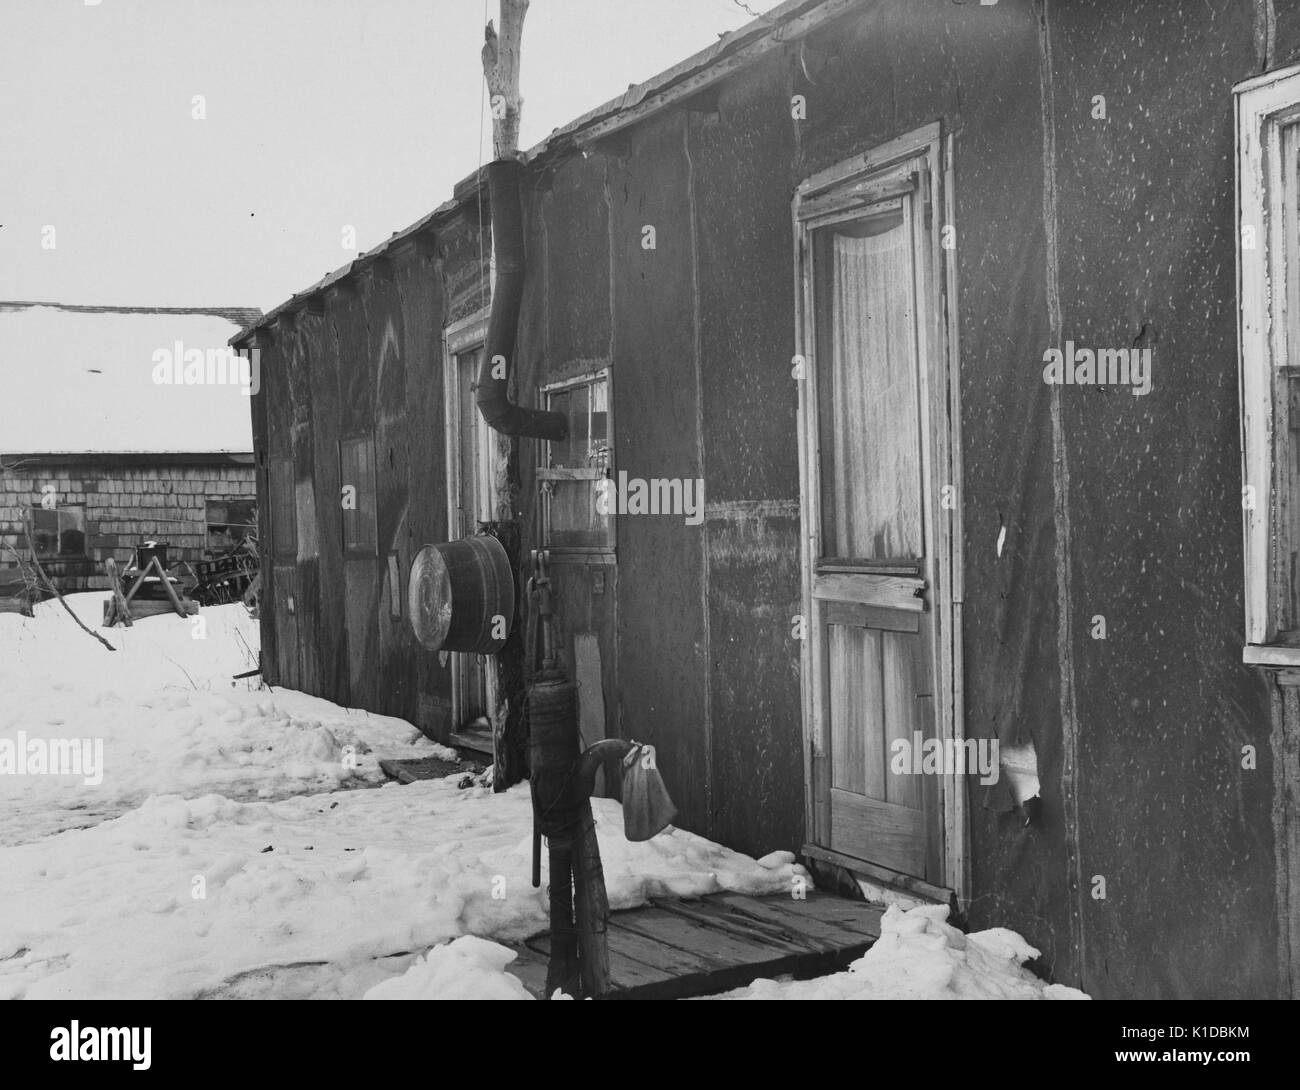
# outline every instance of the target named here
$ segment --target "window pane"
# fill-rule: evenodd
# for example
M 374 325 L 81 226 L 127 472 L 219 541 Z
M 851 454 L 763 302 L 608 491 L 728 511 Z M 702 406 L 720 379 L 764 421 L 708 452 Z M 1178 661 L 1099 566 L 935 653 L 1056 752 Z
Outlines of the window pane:
M 590 432 L 590 388 L 585 386 L 574 390 L 571 396 L 569 412 L 569 435 L 570 457 L 574 460 L 570 464 L 576 468 L 586 468 L 588 464 Z
M 602 547 L 611 544 L 611 531 L 612 516 L 599 514 L 596 505 L 596 481 L 584 480 L 561 481 L 552 481 L 553 490 L 550 502 L 550 522 L 549 545 L 576 547 Z
M 565 390 L 551 394 L 549 406 L 551 410 L 565 415 L 570 424 L 569 433 L 565 440 L 549 443 L 551 467 L 570 468 L 576 466 L 574 439 L 571 408 L 575 400 L 574 391 Z
M 919 559 L 922 549 L 919 419 L 913 297 L 913 253 L 903 211 L 892 211 L 818 230 L 814 235 L 814 257 L 823 531 L 823 555 L 876 560 Z
M 30 546 L 38 556 L 53 556 L 57 554 L 58 546 L 58 517 L 57 510 L 34 507 L 31 510 L 32 534 Z
M 254 529 L 254 500 L 232 499 L 206 500 L 205 510 L 207 533 L 206 551 L 215 556 L 224 556 L 241 549 Z
M 59 555 L 65 557 L 85 557 L 84 509 L 79 507 L 62 507 L 57 510 L 59 533 Z
M 608 445 L 608 380 L 602 379 L 593 383 L 590 389 L 591 407 L 591 417 L 588 464 L 595 468 L 607 468 L 610 460 L 610 453 Z

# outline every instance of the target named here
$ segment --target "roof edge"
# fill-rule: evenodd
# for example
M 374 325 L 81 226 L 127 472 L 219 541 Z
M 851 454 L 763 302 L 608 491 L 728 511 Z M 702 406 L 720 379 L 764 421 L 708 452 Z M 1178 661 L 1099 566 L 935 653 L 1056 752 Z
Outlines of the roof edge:
M 857 7 L 877 2 L 873 0 L 787 0 L 783 3 L 725 35 L 711 45 L 557 129 L 521 156 L 526 163 L 598 140 L 619 129 L 632 125 L 696 93 L 755 61 L 776 46 L 802 38 L 820 26 Z M 303 308 L 308 300 L 368 266 L 404 242 L 435 227 L 458 212 L 461 207 L 477 199 L 485 185 L 481 167 L 453 187 L 454 196 L 432 212 L 275 307 L 228 341 L 232 347 L 246 347 L 249 339 L 275 322 L 281 315 Z
M 245 327 L 258 321 L 263 317 L 262 309 L 254 307 L 189 307 L 125 306 L 102 304 L 75 304 L 46 301 L 24 300 L 0 300 L 0 311 L 36 308 L 40 307 L 80 313 L 163 315 L 181 316 L 185 315 L 221 317 Z

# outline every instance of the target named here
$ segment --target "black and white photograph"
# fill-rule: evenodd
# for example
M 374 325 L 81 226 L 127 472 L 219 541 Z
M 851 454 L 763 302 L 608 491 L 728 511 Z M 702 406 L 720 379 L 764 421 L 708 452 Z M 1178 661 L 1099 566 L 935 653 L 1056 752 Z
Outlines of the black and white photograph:
M 1300 998 L 1300 1 L 1233 0 L 0 0 L 0 998 L 22 1001 L 22 1049 L 39 1068 L 166 1073 L 165 1055 L 281 1019 L 239 1002 L 200 1017 L 176 1000 L 325 1000 L 315 1039 L 351 1025 L 392 1062 L 413 1042 L 373 1000 L 878 1000 L 867 1025 L 932 1077 L 944 1069 L 915 1000 L 1046 1001 L 1051 1007 L 964 1006 L 949 1040 L 1062 1062 L 1055 1027 L 1074 1033 L 1078 1069 L 1246 1066 L 1261 1058 L 1277 1000 Z

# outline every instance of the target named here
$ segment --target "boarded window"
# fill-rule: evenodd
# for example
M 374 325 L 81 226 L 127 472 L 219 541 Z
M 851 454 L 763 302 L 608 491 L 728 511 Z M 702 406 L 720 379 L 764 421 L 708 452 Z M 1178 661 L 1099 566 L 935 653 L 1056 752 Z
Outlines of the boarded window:
M 60 506 L 52 509 L 37 507 L 31 508 L 32 539 L 29 544 L 36 556 L 43 558 L 80 558 L 86 556 L 84 507 Z
M 343 540 L 344 553 L 358 555 L 377 555 L 376 485 L 375 452 L 373 438 L 366 436 L 341 440 L 339 445 Z
M 818 394 L 822 443 L 821 494 L 823 556 L 874 561 L 913 560 L 922 555 L 921 481 L 914 297 L 914 259 L 911 232 L 900 201 L 892 201 L 863 217 L 816 230 L 813 241 L 817 319 Z
M 244 498 L 207 499 L 205 507 L 206 534 L 206 550 L 212 556 L 224 556 L 243 550 L 246 544 L 251 547 L 256 538 L 256 509 L 255 500 Z
M 269 485 L 271 512 L 272 543 L 275 555 L 281 557 L 295 557 L 297 550 L 297 527 L 293 462 L 291 456 L 278 456 L 271 459 L 269 473 Z
M 537 472 L 544 499 L 544 540 L 547 547 L 588 551 L 608 551 L 614 548 L 614 514 L 600 511 L 600 482 L 612 476 L 612 443 L 609 424 L 609 372 L 603 371 L 594 377 L 547 390 L 547 407 L 566 416 L 570 425 L 566 440 L 548 444 L 548 464 Z

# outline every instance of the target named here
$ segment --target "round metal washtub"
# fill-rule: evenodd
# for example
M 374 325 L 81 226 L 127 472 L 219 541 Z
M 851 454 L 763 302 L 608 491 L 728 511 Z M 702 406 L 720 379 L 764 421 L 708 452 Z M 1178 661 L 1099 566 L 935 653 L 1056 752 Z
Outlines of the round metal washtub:
M 412 562 L 409 581 L 409 614 L 414 635 L 425 649 L 487 654 L 501 650 L 514 623 L 515 584 L 506 550 L 494 536 L 478 535 L 457 541 L 423 547 Z

